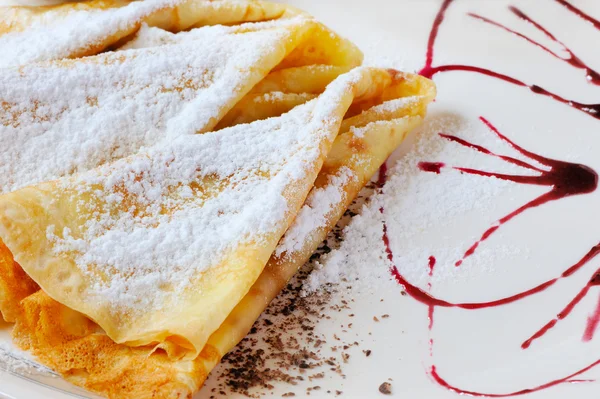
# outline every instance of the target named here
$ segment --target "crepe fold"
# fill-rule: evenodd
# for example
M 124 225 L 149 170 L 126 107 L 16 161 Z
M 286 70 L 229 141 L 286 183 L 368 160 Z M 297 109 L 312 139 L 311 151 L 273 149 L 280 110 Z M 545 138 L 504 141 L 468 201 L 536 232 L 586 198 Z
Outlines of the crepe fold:
M 217 362 L 247 334 L 255 320 L 324 239 L 365 184 L 410 131 L 420 123 L 436 93 L 434 83 L 422 77 L 386 69 L 356 67 L 363 60 L 360 51 L 305 14 L 285 6 L 258 1 L 147 1 L 141 2 L 95 1 L 40 8 L 11 8 L 0 16 L 0 50 L 34 38 L 33 46 L 21 54 L 15 52 L 0 65 L 0 173 L 0 311 L 5 320 L 15 322 L 14 342 L 75 384 L 111 398 L 190 398 L 200 387 Z M 57 44 L 44 52 L 45 35 Z
M 321 95 L 281 116 L 197 136 L 187 136 L 87 173 L 23 189 L 0 197 L 0 235 L 28 274 L 43 288 L 24 300 L 14 333 L 16 342 L 74 383 L 111 397 L 189 397 L 198 389 L 217 361 L 245 335 L 254 321 L 295 272 L 307 260 L 362 187 L 412 128 L 419 124 L 435 92 L 432 83 L 423 78 L 385 70 L 360 68 L 335 80 Z M 131 241 L 148 241 L 148 235 L 126 239 L 118 262 L 143 257 L 137 250 L 157 252 L 154 265 L 141 264 L 130 268 L 110 264 L 111 256 L 95 258 L 105 260 L 104 264 L 86 262 L 97 248 L 96 242 L 119 230 L 135 236 L 138 228 L 159 230 L 183 222 L 202 229 L 202 240 L 224 235 L 223 228 L 246 218 L 251 215 L 246 228 L 230 233 L 231 243 L 220 247 L 209 266 L 198 268 L 215 244 L 185 244 L 185 254 L 193 260 L 181 272 L 175 259 L 181 259 L 174 250 L 132 247 Z M 150 181 L 158 171 L 162 179 L 170 174 L 164 167 L 181 170 L 178 155 L 187 162 L 197 154 L 207 154 L 206 148 L 211 155 L 198 155 L 190 180 L 174 180 L 154 202 L 147 203 L 149 192 L 138 187 L 135 182 Z M 227 203 L 233 183 L 237 200 L 244 200 L 232 210 L 211 204 L 224 196 Z M 134 214 L 143 215 L 133 227 L 120 225 L 120 220 L 132 218 L 131 206 Z M 147 282 L 143 280 L 166 266 L 169 276 Z M 110 216 L 107 230 L 95 225 L 98 217 Z M 240 161 L 236 141 L 242 141 L 248 153 Z M 225 170 L 210 169 L 223 157 L 227 160 Z M 105 199 L 118 194 L 124 196 L 113 204 Z M 111 251 L 121 253 L 116 241 L 111 241 Z M 147 215 L 154 206 L 160 216 Z M 125 295 L 123 302 L 114 300 L 118 294 Z M 120 283 L 102 288 L 105 281 Z M 167 238 L 166 247 L 178 245 Z M 172 275 L 186 276 L 183 282 Z
M 85 171 L 133 154 L 143 147 L 151 146 L 168 137 L 172 139 L 182 135 L 205 132 L 242 122 L 278 115 L 311 98 L 342 72 L 360 64 L 363 56 L 355 47 L 306 15 L 269 3 L 253 1 L 198 1 L 184 3 L 196 11 L 185 14 L 186 22 L 174 11 L 161 19 L 161 26 L 172 29 L 203 25 L 178 34 L 141 23 L 147 19 L 125 19 L 137 28 L 111 41 L 119 44 L 117 50 L 83 58 L 40 62 L 0 69 L 0 193 Z M 4 50 L 2 38 L 25 35 L 22 48 L 26 51 L 29 43 L 39 44 L 47 34 L 68 43 L 73 34 L 69 29 L 94 26 L 94 21 L 147 2 L 86 2 L 39 8 L 16 7 L 0 12 L 6 32 L 0 38 L 0 50 Z M 22 271 L 0 242 L 0 313 L 6 321 L 14 321 L 20 300 L 35 291 L 36 286 Z M 79 15 L 80 25 L 63 25 L 74 15 Z M 312 82 L 304 87 L 289 85 L 292 76 L 296 82 Z M 265 103 L 256 99 L 257 93 L 272 98 Z M 232 26 L 214 25 L 221 22 L 238 23 Z M 254 23 L 245 22 L 269 18 L 273 20 Z

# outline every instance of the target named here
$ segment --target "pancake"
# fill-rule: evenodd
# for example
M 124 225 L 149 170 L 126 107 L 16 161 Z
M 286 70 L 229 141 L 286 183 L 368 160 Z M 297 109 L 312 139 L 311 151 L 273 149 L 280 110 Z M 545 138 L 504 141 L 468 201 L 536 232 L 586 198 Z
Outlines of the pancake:
M 45 364 L 62 373 L 69 381 L 112 398 L 163 398 L 190 397 L 200 387 L 210 370 L 218 363 L 219 359 L 241 340 L 264 309 L 283 287 L 300 266 L 305 263 L 357 194 L 393 150 L 422 119 L 427 105 L 435 96 L 435 88 L 431 82 L 421 77 L 389 71 L 365 70 L 377 84 L 378 90 L 366 97 L 354 99 L 355 106 L 375 98 L 385 99 L 381 103 L 345 120 L 339 127 L 341 133 L 334 142 L 311 191 L 292 224 L 278 244 L 265 267 L 246 295 L 238 302 L 218 329 L 212 334 L 196 359 L 181 358 L 181 353 L 175 345 L 168 343 L 158 346 L 135 347 L 117 344 L 87 317 L 51 299 L 46 292 L 41 291 L 24 300 L 24 313 L 19 319 L 14 332 L 17 343 L 25 349 L 30 350 Z
M 259 120 L 267 115 L 246 102 L 236 106 L 262 80 L 293 69 L 328 68 L 346 70 L 359 64 L 362 56 L 354 46 L 329 31 L 329 41 L 315 42 L 314 37 L 321 37 L 325 28 L 306 15 L 266 3 L 253 1 L 240 8 L 244 2 L 215 2 L 199 1 L 196 5 L 198 14 L 195 20 L 187 13 L 185 25 L 180 17 L 163 18 L 162 25 L 173 29 L 205 25 L 185 32 L 173 33 L 144 24 L 116 51 L 83 58 L 32 63 L 18 67 L 3 68 L 0 77 L 0 136 L 4 140 L 0 152 L 0 192 L 9 192 L 29 185 L 89 170 L 100 165 L 131 155 L 142 147 L 151 146 L 168 137 L 211 131 L 226 116 L 227 126 L 252 120 L 248 116 L 234 120 L 227 115 L 231 112 L 251 113 Z M 88 2 L 41 8 L 14 7 L 2 16 L 8 35 L 34 35 L 37 18 L 43 20 L 46 28 L 61 29 L 61 19 L 81 11 L 92 22 L 105 12 L 130 7 L 125 3 Z M 13 321 L 21 299 L 34 292 L 36 285 L 24 275 L 7 251 L 0 251 L 0 313 L 6 321 Z M 269 107 L 269 116 L 288 111 L 288 107 Z M 250 20 L 277 16 L 281 18 L 260 23 L 243 23 Z M 241 23 L 233 26 L 214 25 L 220 22 Z M 280 65 L 288 58 L 286 69 Z M 0 50 L 6 50 L 2 43 L 0 35 Z

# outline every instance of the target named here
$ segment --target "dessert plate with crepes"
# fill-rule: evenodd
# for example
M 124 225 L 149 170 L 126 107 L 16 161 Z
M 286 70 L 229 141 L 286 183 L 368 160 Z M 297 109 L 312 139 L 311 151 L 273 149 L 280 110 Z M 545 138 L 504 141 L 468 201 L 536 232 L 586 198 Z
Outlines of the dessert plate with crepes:
M 255 320 L 320 244 L 358 194 L 391 153 L 422 120 L 436 90 L 431 80 L 393 70 L 363 67 L 361 51 L 302 11 L 282 5 L 253 0 L 147 0 L 143 1 L 90 1 L 43 7 L 4 7 L 0 19 L 0 311 L 15 345 L 74 385 L 108 398 L 188 398 L 198 391 L 217 362 L 247 334 Z

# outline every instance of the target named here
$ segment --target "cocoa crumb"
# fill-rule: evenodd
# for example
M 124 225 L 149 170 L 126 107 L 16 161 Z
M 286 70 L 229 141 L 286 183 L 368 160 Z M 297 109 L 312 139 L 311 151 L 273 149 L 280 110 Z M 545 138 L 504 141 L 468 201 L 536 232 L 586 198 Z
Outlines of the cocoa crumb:
M 385 395 L 391 395 L 392 391 L 392 385 L 388 382 L 383 382 L 379 387 L 379 392 Z
M 379 319 L 375 316 L 374 315 L 373 319 L 375 322 L 379 322 Z
M 319 373 L 309 376 L 309 380 L 312 381 L 314 379 L 321 379 L 325 377 L 325 373 L 324 372 L 320 372 L 322 373 Z
M 284 348 L 284 344 L 280 336 L 275 336 L 273 337 L 269 337 L 266 339 L 267 343 L 277 350 L 281 352 Z
M 370 350 L 363 350 L 363 352 L 367 358 L 368 357 L 371 355 L 372 351 Z
M 383 319 L 386 319 L 390 317 L 389 314 L 385 314 L 381 316 Z
M 340 378 L 346 378 L 341 367 L 351 356 L 344 352 L 352 346 L 358 346 L 358 342 L 352 344 L 336 334 L 331 335 L 319 333 L 315 326 L 322 320 L 331 320 L 332 312 L 338 312 L 346 317 L 354 317 L 351 306 L 354 300 L 346 297 L 337 302 L 332 302 L 332 294 L 345 295 L 345 286 L 330 285 L 324 291 L 304 297 L 301 293 L 304 282 L 312 270 L 314 263 L 309 262 L 301 268 L 297 274 L 270 305 L 252 328 L 250 334 L 231 352 L 223 358 L 224 365 L 222 374 L 217 377 L 217 386 L 214 397 L 230 397 L 234 393 L 257 399 L 273 394 L 276 383 L 297 386 L 294 390 L 281 396 L 287 398 L 307 395 L 320 396 L 312 391 L 322 390 L 320 386 L 307 387 L 310 381 L 327 378 L 327 373 L 337 374 Z M 312 257 L 310 261 L 315 261 L 338 245 L 341 228 L 336 227 L 334 231 Z M 330 392 L 339 397 L 343 392 L 332 388 Z M 346 325 L 352 329 L 352 323 L 340 326 L 342 331 Z

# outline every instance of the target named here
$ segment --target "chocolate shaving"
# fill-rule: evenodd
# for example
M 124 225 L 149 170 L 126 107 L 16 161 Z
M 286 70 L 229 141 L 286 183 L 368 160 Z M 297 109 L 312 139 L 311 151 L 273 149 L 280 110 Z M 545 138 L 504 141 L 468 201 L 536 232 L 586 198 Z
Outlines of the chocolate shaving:
M 329 373 L 345 379 L 341 366 L 351 358 L 348 352 L 354 346 L 359 346 L 359 342 L 347 342 L 336 334 L 317 333 L 316 328 L 319 322 L 330 320 L 332 311 L 354 317 L 354 313 L 350 312 L 353 299 L 343 297 L 346 291 L 346 286 L 329 285 L 325 291 L 304 297 L 301 293 L 303 284 L 312 270 L 314 263 L 324 254 L 338 247 L 341 241 L 341 231 L 348 223 L 353 213 L 349 211 L 323 244 L 274 301 L 270 305 L 253 327 L 249 335 L 231 352 L 222 359 L 221 375 L 217 375 L 218 394 L 225 398 L 234 393 L 240 394 L 253 398 L 259 398 L 271 393 L 276 384 L 301 385 L 317 379 L 324 379 Z M 314 391 L 322 390 L 320 386 L 303 387 L 307 395 Z M 297 387 L 294 392 L 288 392 L 282 397 L 294 397 L 299 392 Z M 342 296 L 338 303 L 333 303 L 332 297 L 335 293 Z M 344 393 L 340 390 L 335 390 L 335 395 L 339 396 Z M 351 322 L 347 328 L 353 328 Z
M 391 395 L 392 393 L 392 385 L 388 382 L 383 382 L 379 387 L 379 392 L 385 395 Z

